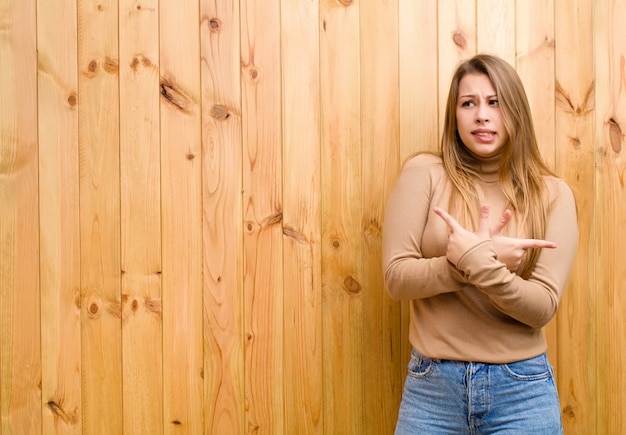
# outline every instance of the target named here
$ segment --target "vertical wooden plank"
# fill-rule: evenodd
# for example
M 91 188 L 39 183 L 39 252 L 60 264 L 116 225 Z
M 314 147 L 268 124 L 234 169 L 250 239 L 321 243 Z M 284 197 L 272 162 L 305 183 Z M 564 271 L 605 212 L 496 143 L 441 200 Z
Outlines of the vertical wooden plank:
M 78 97 L 76 15 L 76 1 L 64 0 L 55 4 L 37 1 L 38 85 L 40 228 L 41 287 L 42 393 L 43 406 L 42 419 L 43 433 L 78 434 L 82 433 L 81 388 L 80 274 L 79 166 L 78 143 Z
M 626 114 L 626 44 L 624 32 L 626 28 L 626 1 L 621 0 L 594 3 L 594 59 L 596 83 L 595 102 L 596 106 L 595 135 L 597 149 L 596 158 L 596 200 L 603 205 L 597 209 L 595 232 L 597 236 L 593 258 L 598 272 L 595 285 L 589 288 L 595 288 L 596 316 L 589 320 L 596 331 L 596 370 L 587 376 L 594 376 L 597 387 L 595 397 L 597 419 L 595 433 L 622 434 L 626 432 L 626 418 L 623 413 L 626 408 L 626 377 L 624 373 L 626 361 L 626 298 L 624 294 L 626 275 L 622 256 L 626 248 L 626 206 L 624 199 L 626 190 L 624 177 L 626 166 L 625 148 Z
M 320 4 L 321 135 L 322 187 L 322 273 L 323 307 L 324 401 L 324 433 L 365 433 L 365 423 L 362 402 L 359 398 L 363 398 L 363 339 L 362 334 L 363 310 L 362 235 L 361 230 L 362 204 L 360 112 L 359 25 L 359 1 L 338 2 L 333 0 L 322 0 Z
M 496 55 L 502 58 L 514 66 L 516 58 L 516 30 L 515 26 L 516 4 L 516 0 L 476 0 L 476 41 L 477 51 Z
M 477 22 L 475 0 L 438 0 L 438 52 L 439 102 L 438 106 L 439 112 L 439 138 L 443 129 L 445 107 L 449 92 L 450 82 L 455 69 L 461 61 L 476 54 L 477 48 L 477 37 L 476 32 Z
M 205 434 L 245 433 L 244 419 L 243 296 L 243 272 L 242 255 L 243 239 L 241 194 L 242 185 L 241 79 L 240 74 L 239 3 L 228 0 L 202 0 L 201 5 L 202 113 L 203 195 L 203 216 L 204 262 L 203 266 L 204 298 L 204 366 Z
M 41 431 L 41 388 L 40 309 L 39 246 L 37 104 L 36 1 L 8 0 L 0 4 L 0 81 L 3 90 L 0 94 L 0 334 L 0 417 L 0 431 L 6 433 L 36 433 Z
M 177 433 L 192 434 L 201 433 L 204 427 L 203 414 L 203 329 L 202 306 L 202 164 L 201 159 L 200 67 L 199 0 L 180 2 L 169 0 L 159 2 L 160 35 L 161 151 L 162 251 L 162 286 L 164 430 L 164 434 Z
M 565 433 L 595 433 L 597 403 L 594 373 L 597 366 L 594 327 L 597 305 L 597 284 L 594 277 L 593 254 L 594 250 L 593 223 L 597 218 L 594 214 L 602 207 L 596 207 L 594 175 L 594 89 L 592 10 L 592 0 L 555 0 L 555 15 L 556 71 L 556 170 L 571 186 L 577 201 L 579 226 L 579 251 L 572 270 L 572 274 L 557 315 L 558 337 L 558 380 Z
M 242 106 L 244 160 L 243 165 L 243 208 L 245 227 L 244 240 L 244 325 L 247 341 L 245 351 L 245 382 L 246 426 L 251 431 L 270 434 L 283 434 L 284 426 L 283 304 L 282 223 L 282 167 L 280 41 L 280 2 L 264 2 L 248 0 L 241 3 L 241 24 Z
M 554 88 L 555 84 L 554 0 L 533 0 L 525 2 L 516 2 L 516 39 L 517 53 L 516 68 L 524 84 L 533 116 L 533 120 L 538 143 L 542 156 L 548 165 L 555 171 L 555 158 L 556 152 Z M 548 342 L 548 352 L 550 360 L 556 371 L 558 358 L 557 345 L 557 316 L 544 329 L 544 334 Z M 536 73 L 541 70 L 541 74 Z
M 284 352 L 285 376 L 285 403 L 289 405 L 285 417 L 285 433 L 323 434 L 323 391 L 322 320 L 320 196 L 321 179 L 320 138 L 319 124 L 320 120 L 319 0 L 306 2 L 282 1 L 281 6 L 281 45 L 283 81 L 283 135 L 284 141 L 283 190 L 284 276 L 285 348 Z
M 555 44 L 554 23 L 555 17 L 554 0 L 532 0 L 516 3 L 516 59 L 513 63 L 524 84 L 533 116 L 534 124 L 538 142 L 543 158 L 551 168 L 555 168 L 555 105 L 554 100 L 555 78 Z
M 361 77 L 361 102 L 362 174 L 362 193 L 363 201 L 361 229 L 362 233 L 363 313 L 362 339 L 363 351 L 363 372 L 369 374 L 363 377 L 363 408 L 366 433 L 377 434 L 393 433 L 397 417 L 402 391 L 405 359 L 401 357 L 402 343 L 406 338 L 399 335 L 402 330 L 400 304 L 393 301 L 385 291 L 382 267 L 382 224 L 384 216 L 385 199 L 392 186 L 398 171 L 399 153 L 399 81 L 398 0 L 392 0 L 385 2 L 363 2 L 360 9 L 361 49 L 360 63 Z
M 120 36 L 119 41 L 120 61 L 120 141 L 121 197 L 121 262 L 123 381 L 123 408 L 124 434 L 158 434 L 163 432 L 163 415 L 161 307 L 161 249 L 160 182 L 159 90 L 158 0 L 122 0 L 119 4 Z
M 439 110 L 432 108 L 439 102 L 438 59 L 438 14 L 437 3 L 430 0 L 398 0 L 399 66 L 399 162 L 396 173 L 406 159 L 417 152 L 426 151 L 437 152 L 440 141 L 438 128 L 439 122 Z M 401 305 L 401 324 L 400 328 L 401 340 L 400 360 L 402 365 L 402 376 L 406 376 L 406 366 L 410 357 L 411 346 L 408 340 L 409 330 L 409 303 L 404 301 Z M 425 105 L 424 102 L 433 102 Z
M 439 147 L 438 124 L 438 110 L 432 108 L 439 101 L 438 92 L 438 67 L 437 63 L 438 37 L 437 3 L 430 0 L 398 0 L 399 63 L 400 111 L 399 125 L 400 143 L 400 161 L 403 162 L 406 158 L 419 151 L 437 151 Z M 408 352 L 404 357 L 408 360 Z
M 118 66 L 118 15 L 117 2 L 112 0 L 97 1 L 79 0 L 78 5 L 78 39 L 79 93 L 81 101 L 79 105 L 80 195 L 81 281 L 81 322 L 83 431 L 92 434 L 106 434 L 113 428 L 122 428 L 121 327 L 120 273 L 119 176 L 119 109 Z

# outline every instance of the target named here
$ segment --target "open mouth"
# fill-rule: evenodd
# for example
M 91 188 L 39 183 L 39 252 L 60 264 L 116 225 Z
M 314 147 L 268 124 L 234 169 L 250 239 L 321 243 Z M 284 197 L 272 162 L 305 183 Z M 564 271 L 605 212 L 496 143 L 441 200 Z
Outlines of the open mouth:
M 475 137 L 482 141 L 489 141 L 493 139 L 497 133 L 493 132 L 482 131 L 478 131 L 472 133 Z

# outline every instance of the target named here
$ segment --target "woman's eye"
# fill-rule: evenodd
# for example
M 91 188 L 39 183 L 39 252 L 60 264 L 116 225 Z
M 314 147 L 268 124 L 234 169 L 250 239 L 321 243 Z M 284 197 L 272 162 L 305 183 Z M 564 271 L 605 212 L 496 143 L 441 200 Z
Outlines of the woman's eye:
M 469 101 L 463 101 L 461 105 L 463 107 L 469 107 L 473 106 L 473 102 L 468 100 Z
M 495 106 L 499 105 L 498 104 L 498 100 L 496 99 L 491 100 L 489 101 L 490 105 Z

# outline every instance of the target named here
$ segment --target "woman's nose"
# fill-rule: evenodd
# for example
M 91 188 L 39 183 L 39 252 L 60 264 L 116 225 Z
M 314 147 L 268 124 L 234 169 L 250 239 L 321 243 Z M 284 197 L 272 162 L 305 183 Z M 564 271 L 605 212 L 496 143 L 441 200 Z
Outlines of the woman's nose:
M 481 104 L 477 107 L 476 114 L 476 122 L 481 123 L 489 121 L 488 107 L 485 107 L 487 106 Z

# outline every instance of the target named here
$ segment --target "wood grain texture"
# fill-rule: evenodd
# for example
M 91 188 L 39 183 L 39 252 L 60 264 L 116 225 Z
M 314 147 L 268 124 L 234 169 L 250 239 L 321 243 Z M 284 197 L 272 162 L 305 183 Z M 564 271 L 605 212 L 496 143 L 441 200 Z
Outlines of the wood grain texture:
M 80 200 L 81 290 L 81 337 L 82 375 L 83 432 L 105 435 L 110 427 L 122 427 L 122 400 L 120 263 L 119 108 L 118 63 L 118 16 L 117 1 L 108 0 L 98 3 L 86 0 L 77 2 L 78 41 L 79 94 L 82 102 L 79 107 Z M 108 406 L 102 406 L 103 400 Z
M 363 343 L 363 406 L 366 431 L 374 434 L 393 433 L 403 387 L 402 376 L 405 364 L 402 344 L 407 339 L 398 335 L 401 330 L 401 306 L 390 298 L 386 291 L 382 271 L 382 226 L 385 208 L 385 199 L 390 191 L 398 171 L 400 148 L 399 136 L 398 1 L 383 2 L 362 2 L 360 12 L 360 27 L 369 30 L 361 33 L 361 88 L 362 198 L 363 202 L 361 228 L 362 233 L 363 315 L 362 337 Z M 375 376 L 382 372 L 387 376 Z
M 241 175 L 242 161 L 240 35 L 240 12 L 238 2 L 222 1 L 201 2 L 202 143 L 203 171 L 203 243 L 204 353 L 205 434 L 245 433 L 244 399 L 243 267 L 241 252 L 243 244 L 242 205 L 242 182 Z
M 555 53 L 555 7 L 554 0 L 533 0 L 524 2 L 516 2 L 515 18 L 516 44 L 516 58 L 514 64 L 518 73 L 523 81 L 530 106 L 538 143 L 542 156 L 550 168 L 555 169 L 555 156 L 556 152 L 555 133 L 555 66 L 556 62 Z
M 563 422 L 566 433 L 595 433 L 597 421 L 597 401 L 589 399 L 597 394 L 597 383 L 593 375 L 597 365 L 595 340 L 592 334 L 598 301 L 598 294 L 601 290 L 594 275 L 595 227 L 598 217 L 594 169 L 595 144 L 594 146 L 595 82 L 593 62 L 592 2 L 588 0 L 579 0 L 574 3 L 557 0 L 554 7 L 559 12 L 555 17 L 556 57 L 557 61 L 555 86 L 556 108 L 556 169 L 558 174 L 565 179 L 572 188 L 577 202 L 579 229 L 579 252 L 574 264 L 572 274 L 559 309 L 557 321 L 558 329 L 558 383 L 561 402 Z M 578 55 L 572 56 L 575 51 Z
M 49 2 L 38 2 L 37 10 L 38 80 L 39 186 L 39 215 L 41 302 L 42 397 L 42 424 L 43 434 L 82 434 L 81 372 L 80 273 L 79 167 L 78 138 L 78 98 L 76 14 L 76 2 L 68 0 L 53 4 Z M 66 21 L 68 25 L 59 27 L 57 23 Z
M 119 2 L 120 30 L 119 40 L 120 60 L 120 110 L 121 266 L 123 370 L 123 433 L 138 434 L 163 433 L 163 388 L 161 302 L 161 231 L 160 170 L 161 164 L 159 106 L 159 69 L 158 22 L 159 16 L 158 1 L 146 1 L 124 0 Z
M 626 310 L 626 299 L 622 286 L 626 279 L 626 272 L 621 257 L 626 248 L 626 206 L 624 199 L 626 190 L 624 177 L 626 166 L 624 151 L 626 144 L 626 44 L 622 31 L 626 26 L 626 1 L 614 0 L 594 5 L 594 42 L 596 89 L 595 95 L 596 113 L 595 121 L 596 161 L 596 199 L 601 206 L 596 207 L 596 242 L 593 249 L 596 271 L 596 317 L 590 320 L 590 327 L 595 331 L 596 355 L 597 360 L 594 372 L 587 375 L 596 381 L 596 433 L 626 433 L 626 418 L 623 411 L 626 407 L 626 377 L 623 366 L 626 360 L 626 323 L 624 317 Z
M 37 119 L 37 103 L 36 2 L 8 0 L 0 4 L 0 82 L 2 89 L 0 96 L 0 259 L 0 357 L 0 432 L 5 434 L 20 433 L 36 433 L 41 431 L 41 383 L 39 243 L 38 235 L 39 215 Z
M 204 386 L 202 268 L 202 187 L 201 108 L 199 4 L 198 0 L 181 3 L 159 2 L 160 50 L 161 188 L 162 288 L 164 434 L 181 433 L 188 434 L 201 433 L 204 429 Z
M 281 45 L 283 96 L 283 172 L 283 203 L 284 319 L 285 349 L 284 353 L 285 383 L 285 400 L 288 410 L 285 414 L 285 433 L 323 434 L 323 373 L 322 328 L 321 243 L 321 156 L 319 124 L 320 120 L 320 110 L 319 1 L 308 2 L 281 2 Z
M 282 102 L 280 46 L 280 6 L 277 2 L 267 3 L 248 1 L 241 5 L 242 124 L 243 128 L 243 212 L 244 228 L 243 249 L 244 263 L 244 327 L 246 339 L 245 352 L 245 394 L 247 430 L 254 433 L 282 433 L 284 424 L 284 353 L 283 308 L 284 304 L 283 263 L 282 147 L 281 126 Z
M 580 247 L 556 320 L 545 329 L 559 388 L 566 434 L 624 433 L 624 267 L 624 140 L 626 80 L 625 0 L 471 0 L 344 0 L 254 1 L 58 0 L 0 1 L 0 435 L 19 433 L 107 434 L 126 433 L 392 433 L 409 356 L 407 303 L 390 302 L 384 288 L 379 248 L 384 202 L 402 162 L 415 151 L 437 151 L 450 77 L 459 62 L 480 51 L 496 52 L 516 66 L 527 92 L 543 157 L 572 188 L 578 204 Z
M 438 84 L 437 44 L 438 36 L 437 3 L 429 0 L 398 0 L 398 17 L 399 107 L 400 161 L 404 162 L 408 157 L 420 151 L 435 151 L 439 149 L 440 138 L 438 112 L 435 108 L 436 102 L 440 100 Z M 448 91 L 445 87 L 445 99 Z
M 354 397 L 363 397 L 363 317 L 362 222 L 362 165 L 360 72 L 359 2 L 339 2 L 325 0 L 320 2 L 321 140 L 322 183 L 321 192 L 323 332 L 324 378 L 324 433 L 365 433 L 365 417 L 361 400 L 355 401 Z
M 476 42 L 477 52 L 490 53 L 501 57 L 515 67 L 516 55 L 515 8 L 517 2 L 514 0 L 476 0 Z

